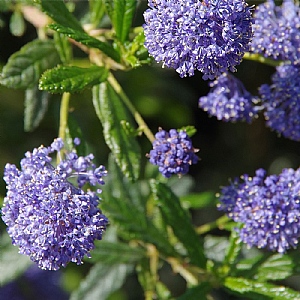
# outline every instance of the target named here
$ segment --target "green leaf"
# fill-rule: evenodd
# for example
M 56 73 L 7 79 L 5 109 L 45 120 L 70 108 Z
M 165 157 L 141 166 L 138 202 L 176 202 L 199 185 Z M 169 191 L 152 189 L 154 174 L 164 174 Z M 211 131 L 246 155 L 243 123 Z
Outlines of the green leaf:
M 183 295 L 177 298 L 177 300 L 184 300 L 199 299 L 203 299 L 203 300 L 207 297 L 204 296 L 211 290 L 211 286 L 210 283 L 206 282 L 202 282 L 201 284 L 195 287 L 192 287 L 188 289 L 187 290 Z
M 106 11 L 111 20 L 113 19 L 113 0 L 104 0 Z
M 233 269 L 235 268 L 235 264 L 240 253 L 242 248 L 242 242 L 239 237 L 238 232 L 237 234 L 236 230 L 233 230 L 231 233 L 230 240 L 229 238 L 229 243 L 224 260 L 223 265 L 228 268 L 228 273 Z
M 151 271 L 150 263 L 149 258 L 145 258 L 140 261 L 136 268 L 138 279 L 138 280 L 144 291 L 150 295 L 155 295 L 156 275 L 156 271 L 154 274 Z
M 113 24 L 116 34 L 117 38 L 122 42 L 125 42 L 128 38 L 129 33 L 131 26 L 133 17 L 135 12 L 137 1 L 135 0 L 112 0 L 113 4 L 113 13 L 112 20 Z
M 98 84 L 106 80 L 108 75 L 108 70 L 103 67 L 93 66 L 89 68 L 84 68 L 73 66 L 58 66 L 58 67 L 48 70 L 44 72 L 40 79 L 39 83 L 39 87 L 41 90 L 45 90 L 52 93 L 59 93 L 68 92 L 72 93 L 81 91 L 88 87 Z
M 0 10 L 1 12 L 5 12 L 10 10 L 12 5 L 11 0 L 1 0 L 0 3 Z
M 53 38 L 54 38 L 55 45 L 60 57 L 61 61 L 65 64 L 69 64 L 72 56 L 72 51 L 71 46 L 66 35 L 61 34 L 57 32 L 54 32 Z
M 80 156 L 85 156 L 88 154 L 87 151 L 87 146 L 85 142 L 84 141 L 83 135 L 81 129 L 78 124 L 77 121 L 73 115 L 73 114 L 70 113 L 68 117 L 68 125 L 66 129 L 66 141 L 70 140 L 70 152 L 75 146 L 77 154 Z M 79 138 L 81 141 L 82 142 L 78 145 L 74 145 L 73 141 L 74 141 L 75 138 Z
M 150 64 L 151 60 L 151 56 L 150 58 L 147 50 L 144 46 L 145 39 L 144 32 L 143 30 L 135 32 L 137 34 L 136 35 L 132 41 L 133 42 L 126 42 L 126 43 L 125 47 L 122 47 L 122 60 L 126 62 L 128 64 L 133 68 L 139 67 L 140 66 L 144 64 Z
M 90 11 L 91 17 L 90 15 L 91 22 L 96 28 L 104 15 L 105 11 L 105 5 L 103 1 L 104 0 L 90 0 Z
M 229 241 L 227 237 L 214 236 L 210 235 L 206 235 L 204 238 L 204 246 L 206 257 L 216 262 L 222 262 L 225 257 L 227 247 L 228 249 Z
M 146 254 L 144 250 L 136 247 L 134 248 L 125 243 L 102 241 L 96 243 L 96 248 L 91 252 L 92 257 L 87 261 L 96 262 L 100 262 L 104 264 L 110 264 L 108 265 L 119 264 L 133 264 L 137 262 L 144 257 Z
M 28 132 L 32 131 L 38 127 L 44 116 L 48 108 L 48 104 L 50 95 L 48 92 L 38 90 L 37 86 L 34 87 L 26 90 L 25 92 L 25 96 L 24 123 L 24 129 L 27 133 Z
M 84 31 L 81 25 L 75 17 L 70 13 L 63 0 L 57 0 L 53 1 L 45 0 L 41 0 L 41 5 L 44 12 L 48 15 L 56 22 L 61 25 L 74 29 L 74 30 L 84 32 Z
M 120 62 L 120 54 L 109 44 L 101 41 L 95 38 L 88 35 L 87 33 L 75 30 L 72 28 L 60 25 L 61 24 L 50 24 L 48 27 L 62 34 L 66 35 L 71 38 L 87 46 L 92 48 L 96 48 L 100 50 L 105 54 L 114 60 L 118 62 Z
M 81 283 L 78 289 L 70 295 L 70 300 L 86 300 L 105 299 L 112 293 L 119 289 L 123 284 L 128 274 L 132 272 L 133 268 L 131 265 L 121 264 L 117 264 L 112 266 L 99 263 L 94 265 L 91 269 L 89 273 L 86 277 Z
M 215 206 L 217 202 L 217 198 L 215 197 L 215 193 L 210 191 L 206 191 L 208 192 L 197 193 L 193 193 L 180 197 L 180 201 L 185 208 L 190 208 L 197 209 L 207 207 L 211 207 Z
M 248 299 L 263 300 L 300 300 L 300 293 L 293 290 L 289 288 L 283 286 L 279 286 L 268 283 L 264 283 L 246 279 L 245 278 L 227 277 L 225 279 L 224 286 L 231 292 L 236 295 L 248 298 Z
M 17 10 L 15 10 L 12 15 L 10 19 L 9 28 L 10 26 L 10 32 L 15 36 L 22 36 L 24 33 L 26 28 L 24 19 L 22 14 L 21 11 Z
M 6 65 L 3 67 L 0 79 L 1 84 L 7 87 L 17 89 L 15 88 L 27 89 L 33 87 L 38 81 L 42 73 L 48 69 L 53 67 L 60 63 L 60 59 L 58 53 L 56 49 L 53 41 L 49 40 L 35 40 L 30 42 L 23 47 L 18 51 L 13 54 L 9 59 Z
M 257 274 L 253 277 L 258 281 L 277 280 L 281 280 L 286 278 L 294 274 L 295 263 L 292 257 L 288 255 L 276 254 L 271 256 L 259 266 L 257 270 Z
M 185 177 L 180 178 L 176 176 L 172 176 L 172 177 L 168 179 L 167 184 L 175 195 L 178 197 L 180 197 L 189 194 L 189 193 L 192 189 L 195 183 L 193 178 L 189 175 L 183 176 Z
M 19 254 L 18 251 L 18 247 L 12 245 L 10 237 L 5 233 L 0 238 L 0 271 L 1 269 L 0 276 L 0 287 L 7 283 L 13 280 L 22 274 L 32 263 L 28 256 Z
M 199 238 L 196 233 L 191 223 L 190 217 L 186 211 L 182 207 L 179 200 L 169 187 L 162 183 L 158 182 L 152 179 L 150 182 L 151 189 L 159 207 L 163 217 L 166 223 L 171 226 L 175 235 L 179 240 L 183 244 L 187 251 L 190 259 L 190 263 L 198 266 L 204 269 L 206 264 L 206 259 L 204 255 L 204 251 L 203 246 L 200 242 Z
M 190 138 L 194 135 L 196 134 L 197 130 L 194 126 L 185 126 L 180 128 L 179 127 L 178 131 L 185 131 Z
M 146 198 L 149 195 L 143 195 L 141 191 L 142 187 L 140 182 L 131 182 L 125 177 L 123 175 L 113 159 L 110 156 L 108 168 L 109 172 L 106 178 L 106 183 L 103 189 L 101 207 L 112 223 L 118 225 L 119 234 L 125 239 L 131 240 L 134 239 L 154 244 L 159 250 L 163 254 L 167 256 L 176 256 L 176 252 L 167 238 L 166 232 L 159 229 L 155 226 L 152 220 L 147 217 L 146 206 Z
M 156 290 L 157 298 L 161 300 L 168 300 L 172 299 L 172 296 L 170 291 L 165 284 L 160 281 L 157 281 L 156 284 L 155 288 Z
M 131 124 L 131 120 L 128 115 L 122 102 L 118 95 L 114 90 L 109 83 L 105 82 L 93 87 L 93 103 L 98 117 L 102 123 L 104 136 L 106 143 L 112 152 L 117 163 L 125 176 L 131 180 L 135 180 L 139 177 L 140 163 L 140 149 L 135 136 L 127 130 L 126 131 L 121 123 L 125 121 Z

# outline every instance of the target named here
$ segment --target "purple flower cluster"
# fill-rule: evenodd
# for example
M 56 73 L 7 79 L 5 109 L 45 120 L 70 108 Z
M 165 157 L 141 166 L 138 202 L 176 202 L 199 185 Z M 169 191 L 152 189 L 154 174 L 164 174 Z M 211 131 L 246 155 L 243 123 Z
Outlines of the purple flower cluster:
M 145 37 L 145 46 L 148 50 L 149 54 L 154 57 L 157 62 L 163 62 L 163 66 L 176 69 L 181 77 L 189 76 L 193 76 L 195 70 L 202 71 L 204 79 L 213 79 L 228 70 L 235 71 L 235 66 L 240 63 L 245 52 L 250 50 L 249 44 L 252 37 L 252 31 L 251 10 L 243 0 L 150 0 L 148 2 L 150 9 L 146 10 L 144 14 L 145 23 L 144 27 Z
M 85 255 L 89 257 L 89 253 L 94 247 L 94 240 L 100 240 L 106 228 L 108 221 L 97 206 L 100 200 L 96 193 L 90 191 L 86 192 L 80 188 L 87 183 L 91 185 L 104 184 L 103 177 L 107 175 L 104 166 L 97 167 L 92 163 L 93 155 L 84 156 L 78 156 L 75 151 L 66 154 L 65 158 L 55 167 L 51 163 L 50 153 L 62 152 L 64 145 L 61 139 L 56 139 L 49 148 L 42 146 L 33 150 L 33 152 L 27 152 L 21 162 L 21 171 L 14 164 L 6 164 L 4 172 L 4 179 L 7 185 L 7 192 L 2 211 L 2 218 L 8 227 L 7 229 L 13 244 L 19 246 L 19 252 L 29 256 L 31 260 L 37 263 L 41 269 L 56 270 L 72 261 L 80 265 Z M 77 184 L 72 182 L 72 177 L 77 177 Z
M 161 129 L 156 133 L 155 138 L 156 138 L 153 143 L 153 148 L 148 155 L 149 159 L 152 164 L 159 166 L 159 170 L 164 177 L 169 178 L 173 174 L 177 174 L 180 176 L 186 174 L 189 170 L 189 165 L 198 163 L 198 158 L 195 153 L 198 149 L 193 148 L 191 139 L 190 139 L 185 131 L 177 131 L 176 129 L 172 129 L 168 132 Z
M 300 66 L 290 65 L 283 65 L 276 68 L 276 72 L 272 77 L 272 84 L 270 85 L 265 84 L 260 87 L 259 91 L 265 110 L 264 114 L 267 126 L 281 134 L 285 137 L 296 141 L 300 141 L 300 79 Z
M 257 6 L 254 15 L 255 24 L 253 25 L 254 35 L 251 45 L 251 51 L 262 54 L 267 57 L 271 57 L 275 59 L 284 60 L 289 60 L 294 64 L 300 64 L 300 13 L 299 4 L 295 4 L 293 0 L 284 0 L 281 6 L 276 6 L 274 0 L 268 0 L 268 1 Z
M 211 116 L 215 116 L 218 120 L 229 121 L 233 122 L 236 121 L 245 121 L 249 123 L 258 116 L 257 112 L 262 108 L 254 105 L 257 104 L 257 99 L 252 96 L 245 88 L 242 82 L 229 73 L 224 73 L 214 81 L 210 83 L 211 89 L 207 96 L 200 97 L 199 102 L 199 107 L 208 112 Z
M 266 248 L 272 251 L 283 253 L 288 249 L 297 247 L 300 234 L 300 170 L 285 169 L 278 175 L 266 176 L 266 172 L 262 169 L 258 169 L 254 178 L 247 175 L 242 176 L 243 181 L 241 184 L 236 178 L 231 185 L 223 188 L 221 193 L 219 209 L 225 211 L 229 217 L 235 221 L 243 224 L 242 229 L 237 229 L 241 240 L 250 246 L 256 246 L 259 248 Z

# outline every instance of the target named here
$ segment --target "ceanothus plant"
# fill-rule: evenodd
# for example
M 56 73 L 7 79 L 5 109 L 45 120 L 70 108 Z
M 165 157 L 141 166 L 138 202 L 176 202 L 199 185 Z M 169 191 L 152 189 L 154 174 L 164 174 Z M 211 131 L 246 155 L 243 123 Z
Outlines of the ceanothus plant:
M 275 172 L 276 159 L 270 155 L 264 166 L 256 165 L 261 159 L 246 161 L 266 148 L 265 135 L 253 146 L 253 136 L 264 133 L 278 141 L 300 142 L 300 12 L 298 0 L 283 0 L 280 5 L 271 0 L 253 6 L 253 1 L 237 0 L 95 0 L 84 1 L 16 0 L 0 2 L 0 19 L 2 28 L 18 39 L 31 30 L 30 40 L 3 62 L 0 81 L 4 91 L 24 90 L 24 128 L 27 141 L 17 140 L 21 150 L 32 144 L 23 157 L 3 154 L 3 177 L 6 189 L 0 190 L 1 211 L 0 238 L 0 297 L 27 299 L 31 296 L 50 299 L 158 299 L 162 300 L 209 299 L 300 299 L 300 289 L 290 284 L 289 277 L 299 275 L 300 260 L 297 249 L 300 238 L 300 169 L 281 160 Z M 209 149 L 202 132 L 209 129 L 202 124 L 217 124 L 221 127 L 239 128 L 239 122 L 250 128 L 260 128 L 246 138 L 251 147 L 238 149 L 242 154 L 233 160 L 225 147 L 217 146 L 226 164 L 226 173 L 222 168 L 214 150 Z M 180 99 L 181 106 L 176 110 L 176 101 L 167 102 L 173 95 L 169 86 L 171 77 L 178 82 L 177 97 L 193 97 L 182 85 L 197 80 L 203 89 L 196 99 Z M 189 115 L 198 113 L 211 118 L 205 123 L 187 116 L 184 108 L 189 100 L 194 103 Z M 221 139 L 238 148 L 244 141 L 241 134 L 229 135 L 224 134 Z M 258 80 L 242 82 L 259 65 L 268 67 Z M 233 174 L 246 165 L 248 173 L 228 181 L 220 174 Z M 0 129 L 0 133 L 13 139 L 13 133 L 24 130 L 14 119 L 14 131 Z M 51 123 L 40 139 L 34 136 L 49 118 Z M 128 291 L 128 278 L 134 279 L 135 288 Z M 210 171 L 209 151 L 215 161 Z M 77 107 L 74 100 L 81 97 L 81 106 Z M 60 104 L 58 109 L 51 107 L 58 99 Z M 140 96 L 150 90 L 153 96 Z M 180 281 L 170 279 L 176 274 Z M 148 73 L 134 73 L 145 69 Z M 194 124 L 184 124 L 188 119 Z M 161 90 L 166 91 L 160 99 Z

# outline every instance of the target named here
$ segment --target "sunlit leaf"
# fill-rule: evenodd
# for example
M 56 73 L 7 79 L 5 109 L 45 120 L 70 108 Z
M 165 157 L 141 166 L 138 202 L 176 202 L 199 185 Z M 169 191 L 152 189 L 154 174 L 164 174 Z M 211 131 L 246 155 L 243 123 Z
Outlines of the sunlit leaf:
M 53 1 L 45 0 L 40 0 L 43 11 L 49 15 L 55 22 L 66 27 L 69 27 L 77 31 L 82 31 L 83 33 L 83 29 L 82 27 L 76 18 L 70 13 L 63 0 L 57 0 Z
M 39 83 L 39 87 L 41 90 L 45 90 L 52 93 L 75 92 L 79 92 L 86 88 L 100 83 L 106 80 L 108 75 L 108 70 L 103 67 L 93 66 L 89 68 L 82 68 L 74 66 L 58 66 L 58 67 L 48 70 L 44 72 L 40 79 Z
M 276 280 L 281 280 L 286 278 L 294 274 L 294 275 L 299 274 L 300 268 L 299 269 L 300 258 L 298 252 L 293 254 L 288 254 L 284 255 L 280 254 L 275 254 L 269 257 L 257 268 L 257 272 L 254 276 L 255 279 L 259 281 Z
M 59 24 L 52 24 L 48 26 L 48 27 L 77 41 L 91 48 L 96 48 L 100 50 L 105 54 L 111 58 L 118 62 L 120 61 L 120 54 L 109 44 L 105 42 L 103 42 L 95 38 L 88 35 L 87 33 L 79 31 L 69 27 L 63 26 Z
M 113 4 L 113 13 L 112 20 L 116 34 L 117 38 L 122 42 L 126 41 L 131 27 L 132 21 L 132 19 L 134 15 L 137 2 L 136 0 L 111 0 Z
M 90 13 L 91 15 L 90 20 L 91 18 L 91 23 L 97 26 L 101 20 L 105 12 L 105 5 L 103 0 L 91 0 L 90 3 Z
M 259 282 L 243 278 L 227 277 L 225 279 L 224 285 L 228 290 L 234 294 L 241 296 L 248 299 L 263 300 L 300 300 L 300 293 L 289 288 L 268 283 Z

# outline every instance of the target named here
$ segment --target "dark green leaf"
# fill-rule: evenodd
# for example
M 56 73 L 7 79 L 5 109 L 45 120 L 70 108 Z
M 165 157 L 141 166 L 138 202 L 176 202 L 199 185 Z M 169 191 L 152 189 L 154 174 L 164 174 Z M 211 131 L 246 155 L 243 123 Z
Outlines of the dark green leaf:
M 34 87 L 26 90 L 25 92 L 25 96 L 24 123 L 24 130 L 28 132 L 32 131 L 38 127 L 44 116 L 48 108 L 48 104 L 50 95 L 48 92 L 38 90 L 37 86 Z
M 3 234 L 0 238 L 0 271 L 1 269 L 0 276 L 0 287 L 7 283 L 13 280 L 22 274 L 32 263 L 28 256 L 19 254 L 18 251 L 18 247 L 12 245 L 10 237 L 6 234 Z
M 0 79 L 0 83 L 7 87 L 16 89 L 17 88 L 27 89 L 34 86 L 38 81 L 42 73 L 48 69 L 53 67 L 57 65 L 60 61 L 59 55 L 56 49 L 53 41 L 49 40 L 35 40 L 30 42 L 23 47 L 18 51 L 13 54 L 9 59 L 6 65 L 3 67 L 2 72 Z
M 146 242 L 154 244 L 159 250 L 163 254 L 167 256 L 172 256 L 176 255 L 176 252 L 170 244 L 165 231 L 160 231 L 147 216 L 146 207 L 146 198 L 149 195 L 143 196 L 141 192 L 141 186 L 139 182 L 132 183 L 127 178 L 123 176 L 119 168 L 110 156 L 108 169 L 109 171 L 103 191 L 103 200 L 101 204 L 101 207 L 112 223 L 118 225 L 119 231 L 124 238 L 129 240 L 134 239 L 142 240 Z
M 117 163 L 125 176 L 132 180 L 136 180 L 139 176 L 140 160 L 140 150 L 139 145 L 136 140 L 136 137 L 122 126 L 122 122 L 126 121 L 131 125 L 131 120 L 128 115 L 122 102 L 118 95 L 110 85 L 106 82 L 93 87 L 93 103 L 98 117 L 102 123 L 104 136 L 106 143 L 112 152 Z
M 96 262 L 100 262 L 104 264 L 110 264 L 108 265 L 119 264 L 133 264 L 137 262 L 146 255 L 145 251 L 140 248 L 135 247 L 135 249 L 127 244 L 118 242 L 113 242 L 101 241 L 98 243 L 96 243 L 96 248 L 91 252 L 92 258 L 87 261 Z
M 76 291 L 71 294 L 70 300 L 86 300 L 105 299 L 112 293 L 120 288 L 123 284 L 127 276 L 133 269 L 132 265 L 121 264 L 113 265 L 113 266 L 100 263 L 96 263 L 91 269 L 89 273 L 86 277 L 81 283 L 79 287 Z
M 136 0 L 112 0 L 113 4 L 113 15 L 112 20 L 116 34 L 117 38 L 122 42 L 124 42 L 128 39 L 128 35 L 131 27 L 132 21 L 132 19 L 134 15 L 137 2 Z
M 15 11 L 14 11 L 10 19 L 10 23 L 9 25 L 11 34 L 15 36 L 21 36 L 24 34 L 26 27 L 24 19 L 22 14 L 21 11 L 17 10 Z
M 52 24 L 48 27 L 75 40 L 87 46 L 92 48 L 96 48 L 100 50 L 105 54 L 111 58 L 118 62 L 120 62 L 120 54 L 109 44 L 101 41 L 88 35 L 87 33 L 79 31 L 77 31 L 71 28 L 63 26 L 59 24 Z
M 75 147 L 76 149 L 77 154 L 81 156 L 85 156 L 88 154 L 87 151 L 87 147 L 85 142 L 83 136 L 81 129 L 78 124 L 76 120 L 72 114 L 69 114 L 68 119 L 67 133 L 66 134 L 67 140 L 70 139 L 72 143 L 70 150 L 72 150 L 75 145 L 73 144 L 74 138 L 79 138 L 81 141 L 81 143 Z
M 189 194 L 185 196 L 180 197 L 180 201 L 185 208 L 192 208 L 197 209 L 207 207 L 211 207 L 216 205 L 217 201 L 216 197 L 214 192 L 206 191 L 208 192 L 204 192 L 195 194 Z
M 264 283 L 246 279 L 244 278 L 227 277 L 225 280 L 224 285 L 228 290 L 234 294 L 250 299 L 261 300 L 300 300 L 300 293 L 293 290 L 289 288 L 283 286 L 279 286 L 268 283 Z
M 212 286 L 207 282 L 202 282 L 201 284 L 195 287 L 190 288 L 181 296 L 176 299 L 179 300 L 183 300 L 200 299 L 208 299 L 204 296 L 211 290 Z
M 196 233 L 191 223 L 190 217 L 186 211 L 182 207 L 178 199 L 171 189 L 164 184 L 156 181 L 155 180 L 151 180 L 150 184 L 154 197 L 158 204 L 163 217 L 166 223 L 171 226 L 175 235 L 179 240 L 183 244 L 187 251 L 190 259 L 190 263 L 198 266 L 204 269 L 206 264 L 206 259 L 204 255 L 204 251 L 203 246 L 200 242 L 199 238 Z
M 100 83 L 106 80 L 108 75 L 108 70 L 103 67 L 93 66 L 89 68 L 82 68 L 74 66 L 58 66 L 58 67 L 48 70 L 41 76 L 39 83 L 39 87 L 41 90 L 45 90 L 52 93 L 75 92 L 79 92 L 86 88 Z
M 54 21 L 61 25 L 74 29 L 74 30 L 84 32 L 82 27 L 76 18 L 70 13 L 63 0 L 57 0 L 53 1 L 47 0 L 41 0 L 41 4 L 43 11 L 49 15 Z

